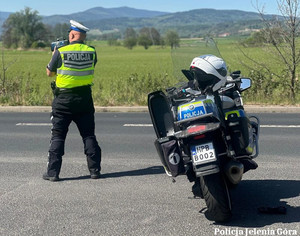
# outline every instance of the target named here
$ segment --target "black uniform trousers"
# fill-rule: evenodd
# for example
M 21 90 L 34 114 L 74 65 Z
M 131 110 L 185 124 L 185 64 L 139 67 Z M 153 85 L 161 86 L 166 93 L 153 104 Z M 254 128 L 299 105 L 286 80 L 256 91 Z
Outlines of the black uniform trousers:
M 48 167 L 47 169 L 48 175 L 52 177 L 59 176 L 62 164 L 62 157 L 64 154 L 65 141 L 70 123 L 73 121 L 76 123 L 84 144 L 84 152 L 87 158 L 87 162 L 90 173 L 94 173 L 101 170 L 100 164 L 101 162 L 101 150 L 99 146 L 95 135 L 94 108 L 90 86 L 84 86 L 59 92 L 56 94 L 52 104 L 52 114 L 51 119 L 52 125 L 52 134 L 48 157 Z

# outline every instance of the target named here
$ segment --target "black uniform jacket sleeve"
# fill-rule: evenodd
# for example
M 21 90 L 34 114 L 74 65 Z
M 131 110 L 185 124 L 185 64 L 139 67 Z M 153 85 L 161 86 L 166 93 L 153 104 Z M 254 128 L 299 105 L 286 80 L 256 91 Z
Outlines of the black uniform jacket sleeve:
M 61 67 L 62 63 L 62 58 L 61 60 L 60 52 L 57 50 L 56 50 L 53 55 L 48 65 L 47 66 L 48 69 L 52 72 L 57 72 L 57 68 Z

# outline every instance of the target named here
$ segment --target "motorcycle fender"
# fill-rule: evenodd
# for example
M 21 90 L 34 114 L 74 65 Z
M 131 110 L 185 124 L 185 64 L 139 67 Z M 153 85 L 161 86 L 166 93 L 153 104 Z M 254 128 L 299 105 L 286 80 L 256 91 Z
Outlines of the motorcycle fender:
M 208 175 L 214 174 L 220 172 L 220 169 L 218 164 L 216 163 L 209 163 L 209 164 L 197 166 L 198 167 L 194 166 L 193 165 L 196 176 L 197 177 Z

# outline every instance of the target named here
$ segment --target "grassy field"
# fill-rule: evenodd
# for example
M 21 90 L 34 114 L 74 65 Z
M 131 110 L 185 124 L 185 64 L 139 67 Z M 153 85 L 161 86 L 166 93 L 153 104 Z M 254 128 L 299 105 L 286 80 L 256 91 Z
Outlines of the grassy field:
M 96 47 L 98 59 L 95 71 L 94 87 L 93 88 L 94 100 L 97 105 L 127 105 L 146 104 L 147 93 L 157 89 L 161 89 L 175 83 L 171 78 L 172 70 L 170 52 L 170 48 L 152 47 L 147 50 L 141 47 L 135 47 L 132 51 L 120 46 L 109 46 L 102 42 L 92 42 L 92 45 Z M 0 94 L 0 103 L 12 105 L 51 105 L 52 95 L 50 87 L 50 83 L 53 79 L 46 76 L 46 66 L 49 62 L 51 57 L 51 52 L 47 50 L 31 50 L 27 51 L 17 50 L 4 50 L 2 53 L 3 57 L 0 60 L 0 64 L 7 68 L 5 75 L 6 80 L 5 85 L 6 91 L 6 95 Z M 3 78 L 3 70 L 0 69 L 1 75 L 1 83 Z
M 146 105 L 148 93 L 160 89 L 173 85 L 180 81 L 184 80 L 178 69 L 188 69 L 189 64 L 194 57 L 206 53 L 216 54 L 218 51 L 206 51 L 197 46 L 198 40 L 182 40 L 180 49 L 172 50 L 168 47 L 153 46 L 146 50 L 142 47 L 135 47 L 131 50 L 121 46 L 108 46 L 105 41 L 88 42 L 88 44 L 95 46 L 97 51 L 98 61 L 95 72 L 95 77 L 93 89 L 94 101 L 96 105 Z M 2 50 L 2 55 L 0 59 L 0 104 L 5 105 L 50 105 L 53 97 L 50 87 L 50 83 L 53 78 L 46 77 L 46 67 L 51 57 L 50 49 L 43 50 Z M 286 87 L 276 87 L 275 91 L 269 91 L 262 87 L 269 87 L 268 84 L 272 83 L 273 78 L 266 78 L 256 74 L 249 68 L 244 65 L 248 63 L 238 47 L 237 41 L 230 39 L 218 39 L 217 42 L 222 56 L 226 61 L 230 71 L 238 70 L 242 70 L 242 74 L 247 77 L 254 76 L 253 81 L 253 89 L 246 92 L 246 103 L 253 103 L 284 104 L 289 104 L 289 97 L 284 98 L 277 96 L 285 92 Z M 274 70 L 279 71 L 283 69 L 273 61 L 268 55 L 263 53 L 259 48 L 243 49 L 257 60 L 273 63 Z M 300 96 L 298 95 L 298 103 L 300 100 Z M 4 76 L 4 68 L 6 68 Z

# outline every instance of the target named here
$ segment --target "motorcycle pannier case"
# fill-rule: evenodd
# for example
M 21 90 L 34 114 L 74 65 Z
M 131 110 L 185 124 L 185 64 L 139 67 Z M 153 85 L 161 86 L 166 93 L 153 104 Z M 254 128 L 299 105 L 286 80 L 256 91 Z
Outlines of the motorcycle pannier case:
M 167 137 L 163 138 L 160 138 L 155 141 L 155 146 L 157 150 L 158 154 L 167 174 L 170 176 L 176 177 L 177 176 L 185 173 L 185 170 L 183 161 L 180 149 L 177 140 L 173 137 Z
M 157 137 L 158 138 L 160 138 L 168 136 L 172 136 L 174 133 L 174 119 L 171 111 L 169 105 L 168 100 L 164 93 L 161 91 L 155 91 L 157 92 L 150 93 L 148 96 L 148 107 L 151 118 Z
M 180 174 L 184 172 L 184 166 L 180 149 L 176 139 L 174 136 L 174 118 L 169 106 L 168 99 L 162 91 L 156 91 L 148 95 L 148 105 L 149 111 L 154 128 L 157 138 L 155 142 L 155 146 L 161 161 L 168 175 L 175 177 Z
M 241 110 L 235 110 L 227 112 L 225 115 L 230 132 L 230 134 L 233 144 L 234 151 L 235 151 L 237 155 L 241 156 L 242 155 L 251 155 L 253 151 L 253 130 L 249 120 L 245 113 L 245 111 L 240 109 Z

